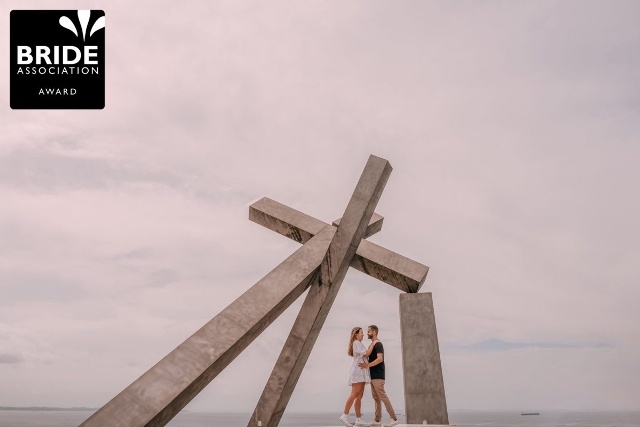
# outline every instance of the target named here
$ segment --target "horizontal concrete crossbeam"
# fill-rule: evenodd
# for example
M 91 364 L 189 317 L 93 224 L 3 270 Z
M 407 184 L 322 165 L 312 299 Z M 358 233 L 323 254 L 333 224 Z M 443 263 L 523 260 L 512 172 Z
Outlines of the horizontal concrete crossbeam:
M 250 206 L 249 211 L 249 219 L 265 227 L 297 242 L 303 244 L 320 231 L 328 224 L 287 206 L 266 197 L 264 197 Z M 367 238 L 381 230 L 383 221 L 383 217 L 374 212 L 366 230 L 364 238 Z M 334 221 L 333 225 L 337 227 L 339 220 Z
M 415 293 L 419 291 L 426 278 L 429 268 L 424 265 L 366 240 L 361 240 L 350 266 L 370 276 L 408 293 Z M 264 198 L 250 205 L 249 212 L 249 219 L 269 229 L 303 244 L 325 227 L 326 223 L 273 200 L 268 198 Z M 383 218 L 374 213 L 365 234 L 368 237 L 381 229 Z M 337 226 L 340 220 L 336 220 L 332 225 Z

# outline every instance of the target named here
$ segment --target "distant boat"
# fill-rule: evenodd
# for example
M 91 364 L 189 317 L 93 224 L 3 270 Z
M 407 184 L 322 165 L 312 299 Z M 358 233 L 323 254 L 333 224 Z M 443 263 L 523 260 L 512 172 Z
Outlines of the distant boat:
M 539 415 L 539 412 L 522 412 L 521 415 Z

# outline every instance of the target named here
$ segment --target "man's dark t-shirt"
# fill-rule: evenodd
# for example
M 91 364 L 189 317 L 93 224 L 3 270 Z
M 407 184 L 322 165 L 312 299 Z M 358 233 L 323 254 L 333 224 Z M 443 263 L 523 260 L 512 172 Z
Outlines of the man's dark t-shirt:
M 379 379 L 384 380 L 385 378 L 384 352 L 383 346 L 381 342 L 375 344 L 373 349 L 368 358 L 369 363 L 370 363 L 376 360 L 378 356 L 378 352 L 383 354 L 383 361 L 379 364 L 370 367 L 370 373 L 371 379 Z

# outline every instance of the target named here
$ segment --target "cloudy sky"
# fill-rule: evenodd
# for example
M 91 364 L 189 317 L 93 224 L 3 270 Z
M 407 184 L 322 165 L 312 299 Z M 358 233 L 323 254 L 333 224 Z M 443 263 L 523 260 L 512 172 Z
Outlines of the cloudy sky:
M 264 195 L 328 222 L 341 216 L 369 154 L 387 158 L 395 168 L 376 211 L 385 217 L 383 230 L 370 240 L 431 267 L 423 291 L 433 292 L 449 409 L 505 409 L 640 410 L 640 309 L 640 200 L 637 195 L 640 178 L 640 3 L 633 1 L 441 2 L 55 1 L 8 1 L 0 6 L 6 24 L 12 8 L 103 9 L 106 13 L 106 106 L 103 111 L 10 110 L 8 30 L 0 34 L 2 65 L 0 128 L 0 406 L 102 406 L 294 251 L 299 245 L 248 220 L 248 205 Z M 289 405 L 291 411 L 340 411 L 349 390 L 345 385 L 350 359 L 343 353 L 352 326 L 379 325 L 387 362 L 387 390 L 396 408 L 404 413 L 397 290 L 351 269 L 348 274 Z M 299 300 L 186 407 L 194 411 L 252 411 L 300 306 Z M 363 407 L 373 405 L 367 392 Z

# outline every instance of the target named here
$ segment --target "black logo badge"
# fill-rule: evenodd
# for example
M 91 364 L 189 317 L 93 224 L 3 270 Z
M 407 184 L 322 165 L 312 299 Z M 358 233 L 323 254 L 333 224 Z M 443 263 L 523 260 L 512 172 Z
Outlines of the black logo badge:
M 11 109 L 103 109 L 105 102 L 105 13 L 101 10 L 13 10 L 10 14 L 10 103 Z

